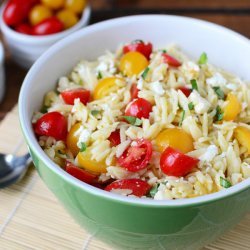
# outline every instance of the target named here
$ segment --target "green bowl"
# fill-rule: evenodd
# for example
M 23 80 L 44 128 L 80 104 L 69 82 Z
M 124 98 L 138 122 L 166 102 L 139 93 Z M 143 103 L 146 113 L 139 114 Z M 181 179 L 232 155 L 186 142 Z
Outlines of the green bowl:
M 180 45 L 185 52 L 197 58 L 205 50 L 211 62 L 246 79 L 250 80 L 250 45 L 249 40 L 234 32 L 217 25 L 195 19 L 175 16 L 159 15 L 144 15 L 121 18 L 103 22 L 86 28 L 77 32 L 61 41 L 48 50 L 33 66 L 26 77 L 21 90 L 19 101 L 19 110 L 21 126 L 35 165 L 42 179 L 76 221 L 93 234 L 117 248 L 126 249 L 198 249 L 214 240 L 238 222 L 250 209 L 250 179 L 246 180 L 226 190 L 200 197 L 187 199 L 159 201 L 144 199 L 125 197 L 98 189 L 82 182 L 69 175 L 50 160 L 40 147 L 32 130 L 31 119 L 33 112 L 41 107 L 44 94 L 55 87 L 59 77 L 68 73 L 82 58 L 93 59 L 102 54 L 106 49 L 115 50 L 119 44 L 140 38 L 162 47 L 167 44 L 174 42 Z M 229 55 L 234 60 L 224 60 Z

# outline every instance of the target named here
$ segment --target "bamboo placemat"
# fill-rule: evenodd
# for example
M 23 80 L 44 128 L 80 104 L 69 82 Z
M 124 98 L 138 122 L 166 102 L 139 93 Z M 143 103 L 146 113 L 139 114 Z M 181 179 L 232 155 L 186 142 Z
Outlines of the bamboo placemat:
M 39 177 L 33 166 L 31 166 L 25 178 L 20 182 L 8 188 L 0 190 L 0 250 L 21 250 L 34 249 L 49 250 L 58 249 L 62 250 L 66 249 L 81 250 L 79 249 L 90 250 L 110 250 L 113 248 L 98 240 L 95 235 L 90 235 L 76 223 L 67 213 L 62 206 L 44 184 Z M 19 154 L 24 154 L 27 150 L 23 140 L 19 125 L 17 108 L 15 107 L 6 117 L 0 125 L 0 152 L 11 153 L 17 150 Z M 203 250 L 245 250 L 249 249 L 250 243 L 250 214 L 248 214 L 237 226 L 215 242 L 203 248 Z

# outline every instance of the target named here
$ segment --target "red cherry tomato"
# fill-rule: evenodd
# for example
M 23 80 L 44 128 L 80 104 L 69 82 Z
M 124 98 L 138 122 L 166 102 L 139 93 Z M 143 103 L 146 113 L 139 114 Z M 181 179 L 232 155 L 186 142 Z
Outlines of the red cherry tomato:
M 168 64 L 168 65 L 173 67 L 177 67 L 181 66 L 181 62 L 178 61 L 178 60 L 171 56 L 166 53 L 164 53 L 162 55 L 163 57 L 163 61 Z
M 190 157 L 168 146 L 162 154 L 160 160 L 160 166 L 162 171 L 167 175 L 179 177 L 184 176 L 189 173 L 192 169 L 199 161 L 198 159 Z
M 152 156 L 152 146 L 151 142 L 145 139 L 139 139 L 135 141 L 133 141 L 133 145 L 130 145 L 124 152 L 117 160 L 119 165 L 132 172 L 136 172 L 142 169 L 146 168 Z
M 133 100 L 137 98 L 138 98 L 139 89 L 137 88 L 137 84 L 133 83 L 130 90 L 131 98 L 131 100 Z
M 140 119 L 141 118 L 149 118 L 149 115 L 152 110 L 152 104 L 148 101 L 142 98 L 137 98 L 139 99 L 136 99 L 127 105 L 125 112 L 125 116 L 132 116 L 136 117 Z
M 120 144 L 121 143 L 120 138 L 120 130 L 118 129 L 116 130 L 110 134 L 109 138 L 108 138 L 111 143 L 112 146 L 116 146 Z
M 32 27 L 28 24 L 24 23 L 20 23 L 22 24 L 17 25 L 15 28 L 16 31 L 23 34 L 32 35 Z
M 58 112 L 52 112 L 44 114 L 40 119 L 39 118 L 35 125 L 35 133 L 38 135 L 42 136 L 42 135 L 46 136 L 50 136 L 55 138 L 57 140 L 65 140 L 67 135 L 67 121 L 65 117 L 61 114 Z
M 148 183 L 142 180 L 138 179 L 122 179 L 124 180 L 119 180 L 115 181 L 108 185 L 105 189 L 107 191 L 111 191 L 115 189 L 128 189 L 132 191 L 132 193 L 130 194 L 140 197 L 145 195 L 150 191 L 151 187 Z
M 150 57 L 150 55 L 152 52 L 153 47 L 151 43 L 144 43 L 144 42 L 140 40 L 136 40 L 131 43 L 123 47 L 123 53 L 125 54 L 131 51 L 135 51 L 139 52 L 145 56 L 148 60 Z
M 9 0 L 4 10 L 3 14 L 3 18 L 6 24 L 10 26 L 15 26 L 19 24 L 25 20 L 28 16 L 30 9 L 31 11 L 32 6 L 38 2 L 37 0 L 24 0 L 26 1 L 20 0 Z
M 53 16 L 53 17 L 48 18 L 34 26 L 33 29 L 33 34 L 36 35 L 47 35 L 56 33 L 60 32 L 64 29 L 64 25 L 57 17 Z
M 184 87 L 181 87 L 177 89 L 181 90 L 186 97 L 189 97 L 190 93 L 191 95 L 192 90 L 188 88 Z
M 93 174 L 86 171 L 87 170 L 82 169 L 67 161 L 66 162 L 66 172 L 78 179 L 84 182 L 89 184 L 93 184 L 95 179 L 96 179 L 96 175 Z
M 61 94 L 61 95 L 63 99 L 66 104 L 74 105 L 74 100 L 78 98 L 80 99 L 80 103 L 81 101 L 85 106 L 90 100 L 90 91 L 82 88 L 77 88 L 79 89 L 75 89 L 64 91 Z

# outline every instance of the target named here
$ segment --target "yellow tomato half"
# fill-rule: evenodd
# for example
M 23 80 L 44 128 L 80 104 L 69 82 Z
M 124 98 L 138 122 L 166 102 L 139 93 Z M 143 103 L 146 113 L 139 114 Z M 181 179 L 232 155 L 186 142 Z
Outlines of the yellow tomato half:
M 241 110 L 241 105 L 237 98 L 234 94 L 230 93 L 227 96 L 226 101 L 228 101 L 228 103 L 224 109 L 224 111 L 223 120 L 227 121 L 231 121 L 235 119 L 240 112 Z
M 65 7 L 73 11 L 74 13 L 79 14 L 82 12 L 86 5 L 86 0 L 66 0 L 66 2 Z
M 57 14 L 58 19 L 64 24 L 64 28 L 67 29 L 75 25 L 78 21 L 79 20 L 76 14 L 70 10 L 68 9 L 64 9 L 60 11 Z
M 159 134 L 156 138 L 156 144 L 158 148 L 159 151 L 162 152 L 169 146 L 182 152 L 182 153 L 186 153 L 192 151 L 194 148 L 193 143 L 193 139 L 191 135 L 186 132 L 182 129 L 178 128 L 168 128 L 170 129 L 166 129 Z
M 240 126 L 238 127 L 234 130 L 234 135 L 237 140 L 242 146 L 247 148 L 248 152 L 249 155 L 250 153 L 250 130 L 245 127 Z
M 65 0 L 41 0 L 42 3 L 52 9 L 58 9 L 63 7 L 65 3 Z
M 76 136 L 75 133 L 80 127 L 81 125 L 80 123 L 76 123 L 76 124 L 72 126 L 67 136 L 66 141 L 67 147 L 74 156 L 76 156 L 78 153 L 80 149 L 78 148 L 77 144 L 79 137 L 80 136 Z
M 146 57 L 140 53 L 139 52 L 135 52 L 131 51 L 133 52 L 129 52 L 123 55 L 120 61 L 120 69 L 123 74 L 130 77 L 134 75 L 138 75 L 140 73 L 147 67 L 149 63 Z
M 39 5 L 34 6 L 31 10 L 29 16 L 30 23 L 33 25 L 35 25 L 52 16 L 53 14 L 52 12 L 47 6 L 39 4 Z
M 109 78 L 105 78 L 99 81 L 97 85 L 94 90 L 93 95 L 93 99 L 95 100 L 100 99 L 104 97 L 109 95 L 110 93 L 115 92 L 121 87 L 121 85 L 118 81 L 125 81 L 121 78 L 115 77 L 107 77 Z
M 81 167 L 91 172 L 98 173 L 98 174 L 107 172 L 106 171 L 107 165 L 106 166 L 105 160 L 104 160 L 100 162 L 95 161 L 97 160 L 93 160 L 92 161 L 91 156 L 90 148 L 87 148 L 86 151 L 78 153 L 77 158 L 78 163 L 80 166 Z

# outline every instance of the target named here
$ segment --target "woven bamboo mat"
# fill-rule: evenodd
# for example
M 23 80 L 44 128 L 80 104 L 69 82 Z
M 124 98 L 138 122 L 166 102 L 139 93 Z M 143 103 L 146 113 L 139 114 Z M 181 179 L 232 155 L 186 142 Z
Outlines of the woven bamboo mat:
M 110 250 L 110 247 L 97 239 L 94 235 L 90 235 L 76 223 L 67 213 L 61 205 L 40 179 L 33 166 L 30 166 L 28 173 L 22 181 L 8 188 L 0 190 L 0 250 L 21 250 L 34 249 L 49 250 L 58 249 L 62 250 L 66 249 L 81 250 L 79 249 L 90 250 Z M 16 151 L 18 155 L 27 152 L 25 147 L 19 126 L 17 108 L 14 108 L 6 117 L 0 125 L 0 152 L 9 153 Z M 250 248 L 250 213 L 237 226 L 215 242 L 202 249 L 204 250 L 246 250 Z

